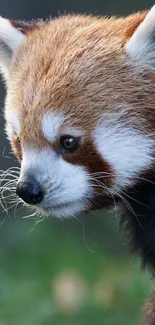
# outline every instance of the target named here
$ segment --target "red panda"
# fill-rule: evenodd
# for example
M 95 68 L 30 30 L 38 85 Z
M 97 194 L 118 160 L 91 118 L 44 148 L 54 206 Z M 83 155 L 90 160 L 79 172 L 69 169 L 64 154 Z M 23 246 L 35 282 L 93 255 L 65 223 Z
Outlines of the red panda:
M 0 61 L 1 71 L 5 81 L 7 92 L 5 103 L 6 132 L 14 153 L 21 164 L 21 169 L 16 191 L 17 195 L 25 202 L 48 215 L 54 215 L 58 217 L 70 217 L 80 213 L 111 206 L 113 202 L 120 203 L 126 208 L 123 219 L 130 230 L 133 249 L 141 255 L 144 264 L 155 267 L 155 113 L 155 5 L 151 10 L 134 14 L 124 18 L 110 17 L 96 17 L 84 15 L 67 15 L 45 21 L 22 23 L 0 18 Z

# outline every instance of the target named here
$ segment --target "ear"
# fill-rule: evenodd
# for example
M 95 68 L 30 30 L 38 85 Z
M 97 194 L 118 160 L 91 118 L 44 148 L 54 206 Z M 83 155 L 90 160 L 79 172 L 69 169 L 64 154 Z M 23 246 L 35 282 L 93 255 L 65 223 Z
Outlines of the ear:
M 143 21 L 139 24 L 137 28 L 133 33 L 130 39 L 126 42 L 125 47 L 125 49 L 129 56 L 135 60 L 147 66 L 152 67 L 155 65 L 155 5 L 154 5 L 151 10 L 147 13 Z
M 32 23 L 18 22 L 6 19 L 0 17 L 0 65 L 1 71 L 5 79 L 9 79 L 9 70 L 11 61 L 15 51 L 20 45 L 23 41 L 29 31 L 37 25 L 38 24 Z

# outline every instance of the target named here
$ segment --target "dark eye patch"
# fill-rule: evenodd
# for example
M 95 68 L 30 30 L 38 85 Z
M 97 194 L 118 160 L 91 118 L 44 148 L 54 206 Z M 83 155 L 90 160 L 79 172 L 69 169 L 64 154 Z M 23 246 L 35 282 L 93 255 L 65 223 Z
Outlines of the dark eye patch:
M 64 135 L 60 137 L 59 148 L 59 150 L 61 154 L 66 153 L 72 153 L 78 150 L 80 145 L 80 138 L 78 137 L 74 137 L 70 135 Z

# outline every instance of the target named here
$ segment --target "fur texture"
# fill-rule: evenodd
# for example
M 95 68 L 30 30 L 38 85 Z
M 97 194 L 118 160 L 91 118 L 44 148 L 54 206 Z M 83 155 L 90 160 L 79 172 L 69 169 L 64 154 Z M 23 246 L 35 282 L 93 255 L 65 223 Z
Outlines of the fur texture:
M 144 311 L 146 316 L 145 319 L 145 325 L 154 325 L 155 323 L 155 292 L 154 292 L 151 298 L 147 303 L 145 306 Z
M 5 44 L 5 53 L 9 58 L 9 63 L 6 67 L 7 71 L 7 94 L 5 108 L 6 130 L 14 152 L 21 164 L 20 182 L 24 179 L 26 175 L 32 174 L 44 191 L 44 199 L 36 208 L 44 209 L 45 213 L 54 214 L 58 216 L 70 216 L 85 211 L 106 207 L 118 201 L 128 202 L 129 211 L 125 214 L 128 226 L 131 230 L 133 245 L 147 263 L 154 266 L 153 234 L 155 230 L 153 226 L 153 213 L 150 198 L 154 184 L 155 129 L 154 110 L 155 97 L 154 92 L 155 87 L 154 68 L 155 57 L 153 32 L 155 28 L 154 16 L 155 12 L 155 6 L 149 11 L 135 14 L 125 18 L 110 18 L 79 15 L 69 15 L 50 20 L 45 22 L 41 21 L 29 23 L 15 22 L 1 18 L 0 40 Z M 79 144 L 78 149 L 71 153 L 61 148 L 61 138 L 67 135 L 77 140 Z M 1 55 L 0 62 L 2 67 L 6 62 Z M 144 203 L 148 203 L 149 208 L 140 209 Z M 152 253 L 149 253 L 147 244 L 152 248 Z M 4 51 L 4 47 L 0 47 L 0 53 Z M 140 216 L 142 209 L 145 216 Z M 141 221 L 137 223 L 140 217 Z
M 5 107 L 6 131 L 14 152 L 21 164 L 21 171 L 19 182 L 23 183 L 32 176 L 43 191 L 42 201 L 36 204 L 36 208 L 59 217 L 73 216 L 85 211 L 107 207 L 114 203 L 121 202 L 126 210 L 123 221 L 130 232 L 132 247 L 141 256 L 143 263 L 155 269 L 155 178 L 154 174 L 155 164 L 155 116 L 154 112 L 155 94 L 155 41 L 154 37 L 155 29 L 155 6 L 150 11 L 140 12 L 125 18 L 111 18 L 80 15 L 68 15 L 49 20 L 45 22 L 41 21 L 29 23 L 15 22 L 0 18 L 0 63 L 4 77 L 7 81 L 7 93 Z M 154 324 L 154 308 L 151 307 L 148 317 L 148 324 Z

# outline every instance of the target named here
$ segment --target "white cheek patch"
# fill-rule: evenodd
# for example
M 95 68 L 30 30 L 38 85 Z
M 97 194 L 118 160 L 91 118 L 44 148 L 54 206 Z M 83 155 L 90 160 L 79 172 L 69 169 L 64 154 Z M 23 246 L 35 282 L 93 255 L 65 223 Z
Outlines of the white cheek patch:
M 52 142 L 53 141 L 57 138 L 59 131 L 60 128 L 62 124 L 65 119 L 64 115 L 61 113 L 51 112 L 53 113 L 49 113 L 45 115 L 44 116 L 42 122 L 42 131 L 44 136 L 47 140 Z
M 43 150 L 32 149 L 24 148 L 23 151 L 23 160 L 22 160 L 20 177 L 19 181 L 21 181 L 31 173 L 36 180 L 43 188 L 46 194 L 44 199 L 41 203 L 39 207 L 45 211 L 50 214 L 56 215 L 58 217 L 67 217 L 72 216 L 83 211 L 87 208 L 87 202 L 88 197 L 91 197 L 92 192 L 89 182 L 89 175 L 83 166 L 73 165 L 65 161 L 64 161 L 62 157 L 56 155 L 55 152 L 48 148 Z M 68 206 L 64 206 L 65 203 Z
M 18 136 L 20 132 L 20 120 L 16 113 L 12 110 L 10 109 L 6 109 L 5 113 L 6 125 L 6 132 L 9 139 L 10 139 L 11 136 L 13 132 L 17 134 Z
M 134 184 L 134 178 L 139 176 L 138 175 L 142 172 L 146 170 L 152 164 L 153 160 L 152 154 L 153 152 L 153 141 L 140 134 L 133 129 L 130 129 L 120 126 L 105 127 L 104 125 L 99 125 L 94 134 L 94 139 L 97 149 L 101 156 L 109 162 L 113 169 L 116 173 L 116 188 L 124 188 L 130 185 Z

